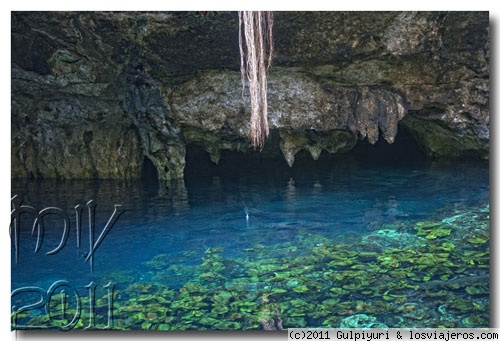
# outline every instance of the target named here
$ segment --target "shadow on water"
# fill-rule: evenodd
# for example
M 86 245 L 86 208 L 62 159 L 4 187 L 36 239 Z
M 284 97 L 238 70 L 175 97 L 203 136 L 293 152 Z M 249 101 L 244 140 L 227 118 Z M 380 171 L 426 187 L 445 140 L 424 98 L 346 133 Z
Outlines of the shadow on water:
M 245 153 L 225 150 L 221 150 L 221 156 L 217 164 L 211 161 L 210 156 L 202 147 L 196 144 L 188 144 L 185 171 L 187 184 L 210 181 L 214 176 L 223 179 L 252 181 L 251 178 L 281 183 L 287 183 L 290 178 L 303 181 L 310 180 L 314 182 L 320 174 L 329 171 L 335 172 L 340 177 L 355 170 L 373 167 L 412 167 L 424 165 L 430 162 L 406 130 L 401 128 L 395 143 L 390 144 L 381 138 L 378 142 L 372 145 L 365 140 L 360 142 L 354 149 L 345 154 L 330 154 L 323 150 L 318 160 L 313 160 L 310 154 L 304 150 L 297 153 L 293 167 L 289 167 L 282 154 L 276 132 L 272 132 L 267 144 L 262 151 L 251 150 Z

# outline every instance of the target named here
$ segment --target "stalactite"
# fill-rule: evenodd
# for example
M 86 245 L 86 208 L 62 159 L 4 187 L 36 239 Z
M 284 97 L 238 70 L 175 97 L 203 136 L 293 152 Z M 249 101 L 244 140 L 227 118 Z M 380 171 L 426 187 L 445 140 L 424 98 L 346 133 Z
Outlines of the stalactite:
M 245 76 L 248 80 L 251 103 L 250 132 L 250 137 L 254 148 L 263 148 L 265 139 L 269 134 L 269 128 L 267 118 L 267 72 L 272 60 L 273 48 L 272 26 L 273 26 L 273 12 L 249 11 L 239 11 L 239 44 L 241 61 L 242 90 L 244 93 L 245 85 Z M 242 26 L 244 26 L 245 48 L 243 45 L 243 37 Z

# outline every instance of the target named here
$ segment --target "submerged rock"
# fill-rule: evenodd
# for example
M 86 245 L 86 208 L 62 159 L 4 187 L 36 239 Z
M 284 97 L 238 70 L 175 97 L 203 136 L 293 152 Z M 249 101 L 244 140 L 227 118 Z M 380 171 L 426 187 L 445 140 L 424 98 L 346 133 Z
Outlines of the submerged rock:
M 201 145 L 214 163 L 218 163 L 224 150 L 250 152 L 249 135 L 250 102 L 246 91 L 242 94 L 239 68 L 238 21 L 237 12 L 12 12 L 12 110 L 11 169 L 12 177 L 55 178 L 138 178 L 147 163 L 154 165 L 158 179 L 183 178 L 187 144 Z M 322 153 L 345 153 L 364 138 L 373 144 L 381 137 L 390 143 L 397 142 L 398 125 L 403 124 L 423 150 L 432 157 L 489 157 L 489 12 L 276 12 L 274 25 L 275 55 L 268 79 L 269 124 L 273 134 L 280 139 L 272 153 L 273 157 L 284 157 L 291 167 L 299 150 L 307 150 L 316 161 Z
M 385 329 L 389 327 L 385 324 L 377 321 L 376 317 L 372 316 L 369 316 L 365 314 L 355 314 L 342 319 L 340 323 L 340 328 L 381 328 Z

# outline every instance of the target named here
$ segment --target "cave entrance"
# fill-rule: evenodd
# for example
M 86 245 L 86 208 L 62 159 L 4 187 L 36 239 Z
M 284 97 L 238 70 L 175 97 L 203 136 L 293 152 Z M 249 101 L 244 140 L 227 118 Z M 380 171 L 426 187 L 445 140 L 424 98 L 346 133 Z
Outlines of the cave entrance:
M 153 185 L 158 183 L 158 173 L 156 168 L 153 162 L 149 157 L 145 156 L 144 155 L 143 159 L 141 171 L 141 180 L 146 183 L 149 184 L 153 184 Z
M 196 178 L 210 178 L 214 176 L 227 177 L 238 177 L 242 175 L 261 174 L 275 175 L 282 177 L 296 177 L 303 174 L 309 174 L 341 165 L 357 164 L 366 167 L 384 164 L 388 166 L 409 165 L 424 162 L 427 158 L 425 154 L 407 129 L 400 125 L 394 143 L 389 144 L 381 136 L 375 144 L 370 144 L 366 139 L 358 142 L 354 148 L 346 153 L 330 154 L 323 150 L 318 160 L 314 160 L 308 151 L 302 150 L 295 155 L 295 161 L 293 167 L 289 167 L 279 147 L 279 136 L 275 136 L 274 140 L 270 139 L 262 152 L 250 150 L 246 153 L 226 150 L 221 150 L 220 158 L 218 164 L 213 163 L 203 145 L 196 143 L 187 144 L 185 175 L 188 180 Z
M 368 164 L 381 164 L 381 163 L 389 165 L 418 163 L 426 160 L 427 158 L 425 153 L 417 143 L 406 127 L 400 124 L 398 127 L 398 132 L 394 142 L 390 145 L 381 135 L 375 144 L 370 144 L 366 139 L 362 141 L 358 141 L 357 145 L 349 152 L 346 155 Z

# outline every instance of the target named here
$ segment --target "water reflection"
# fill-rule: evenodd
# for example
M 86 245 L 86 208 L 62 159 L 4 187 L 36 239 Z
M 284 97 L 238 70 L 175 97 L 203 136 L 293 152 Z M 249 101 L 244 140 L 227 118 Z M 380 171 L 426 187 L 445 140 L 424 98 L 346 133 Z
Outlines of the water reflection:
M 488 169 L 486 164 L 464 164 L 451 167 L 431 165 L 411 168 L 336 166 L 312 172 L 245 174 L 234 177 L 213 174 L 205 180 L 190 179 L 157 183 L 153 186 L 140 181 L 32 181 L 12 180 L 12 195 L 18 195 L 24 199 L 24 203 L 40 210 L 46 207 L 58 207 L 68 214 L 73 230 L 75 225 L 75 205 L 83 205 L 85 220 L 88 200 L 96 202 L 96 238 L 111 216 L 115 204 L 122 204 L 126 210 L 98 251 L 97 271 L 109 271 L 108 266 L 142 272 L 141 263 L 159 254 L 168 254 L 174 264 L 188 252 L 195 261 L 201 259 L 207 247 L 224 247 L 226 253 L 232 256 L 243 255 L 246 249 L 255 245 L 272 245 L 279 242 L 294 243 L 299 236 L 316 235 L 345 241 L 357 234 L 365 234 L 381 228 L 384 224 L 413 219 L 428 220 L 434 214 L 487 203 L 489 198 Z M 13 280 L 38 274 L 41 279 L 44 275 L 39 272 L 65 271 L 74 268 L 73 264 L 61 265 L 59 256 L 53 267 L 44 264 L 42 257 L 32 257 L 37 237 L 31 237 L 32 221 L 23 227 L 25 239 L 21 241 L 21 262 L 23 267 L 29 263 L 32 269 L 20 268 L 13 272 Z M 61 227 L 45 228 L 45 238 L 41 253 L 49 251 L 57 246 L 61 238 Z M 82 222 L 82 245 L 80 253 L 88 252 L 88 219 Z M 78 256 L 81 260 L 75 261 L 85 274 L 88 268 L 73 249 L 67 259 Z M 72 229 L 67 243 L 73 247 L 77 242 Z
M 190 209 L 188 190 L 183 179 L 160 182 L 154 186 L 138 181 L 116 181 L 110 180 L 102 181 L 82 180 L 60 181 L 51 180 L 37 181 L 32 181 L 20 179 L 14 179 L 11 184 L 11 196 L 19 195 L 24 204 L 32 206 L 39 210 L 48 207 L 59 207 L 69 215 L 74 215 L 73 209 L 77 205 L 84 205 L 91 200 L 95 202 L 97 206 L 96 210 L 105 215 L 113 210 L 115 205 L 122 205 L 128 212 L 120 219 L 122 223 L 132 224 L 153 222 L 171 215 L 185 215 Z M 101 220 L 107 218 L 102 216 Z
M 296 201 L 297 197 L 297 192 L 295 184 L 295 181 L 293 177 L 291 177 L 288 181 L 285 191 L 285 197 L 289 203 L 293 203 Z
M 61 227 L 45 225 L 44 240 L 39 253 L 32 253 L 37 243 L 36 234 L 31 236 L 32 222 L 24 225 L 24 238 L 20 242 L 20 262 L 12 265 L 12 288 L 35 286 L 46 289 L 60 279 L 71 279 L 71 285 L 86 292 L 91 281 L 102 287 L 113 280 L 117 290 L 117 310 L 125 320 L 119 322 L 135 329 L 143 328 L 143 311 L 154 312 L 163 324 L 169 316 L 192 318 L 184 308 L 199 302 L 200 292 L 193 284 L 238 292 L 235 302 L 242 298 L 246 307 L 257 302 L 260 284 L 279 290 L 270 297 L 268 291 L 262 297 L 273 300 L 282 295 L 283 313 L 293 317 L 298 313 L 316 314 L 322 305 L 326 315 L 310 321 L 311 326 L 321 325 L 325 317 L 331 315 L 338 302 L 330 304 L 332 296 L 338 296 L 346 310 L 372 306 L 374 314 L 388 317 L 389 321 L 409 317 L 403 323 L 412 323 L 430 315 L 412 314 L 434 312 L 432 316 L 443 321 L 443 314 L 438 308 L 448 308 L 440 298 L 430 298 L 437 284 L 446 286 L 454 281 L 442 263 L 454 257 L 450 272 L 464 266 L 472 281 L 478 278 L 487 283 L 487 256 L 483 253 L 476 265 L 469 264 L 470 256 L 463 258 L 463 241 L 472 240 L 465 252 L 487 247 L 487 239 L 467 227 L 476 225 L 475 219 L 481 217 L 483 226 L 487 211 L 470 210 L 475 206 L 483 207 L 489 201 L 488 164 L 474 164 L 390 166 L 384 165 L 368 166 L 360 164 L 339 162 L 326 165 L 320 169 L 309 168 L 277 169 L 267 172 L 257 168 L 237 175 L 210 174 L 205 177 L 149 184 L 141 181 L 12 181 L 12 195 L 18 195 L 38 211 L 46 207 L 59 207 L 69 214 L 72 224 L 67 245 L 58 255 L 45 255 L 61 241 Z M 89 250 L 88 208 L 86 204 L 90 199 L 96 203 L 96 240 L 112 213 L 115 204 L 122 204 L 127 210 L 97 250 L 95 256 L 95 271 L 91 275 L 85 259 Z M 424 227 L 427 222 L 440 221 L 444 217 L 453 217 L 454 239 L 427 238 L 416 234 L 416 222 L 424 222 L 421 232 L 435 231 Z M 487 311 L 487 288 L 470 286 L 460 296 L 455 289 L 447 291 L 451 302 L 461 296 L 463 309 L 470 309 L 470 295 L 481 297 L 476 311 Z M 80 249 L 77 245 L 74 227 L 76 204 L 82 205 L 83 220 Z M 179 304 L 167 314 L 155 296 L 168 297 L 178 289 L 172 301 Z M 407 293 L 410 302 L 401 309 L 394 303 Z M 220 309 L 233 309 L 240 314 L 240 307 L 222 301 Z M 310 308 L 296 307 L 285 302 L 310 302 Z M 139 297 L 146 298 L 148 302 L 131 312 Z M 445 276 L 424 279 L 439 268 Z M 423 238 L 429 244 L 425 253 L 417 241 Z M 406 247 L 416 250 L 419 256 L 398 250 Z M 253 289 L 234 289 L 240 282 Z M 451 254 L 445 259 L 435 256 L 444 252 Z M 463 319 L 464 314 L 450 315 L 453 319 Z M 229 318 L 215 314 L 213 321 Z M 423 288 L 416 296 L 415 283 Z M 200 318 L 215 311 L 210 308 Z M 440 232 L 448 234 L 446 225 Z

